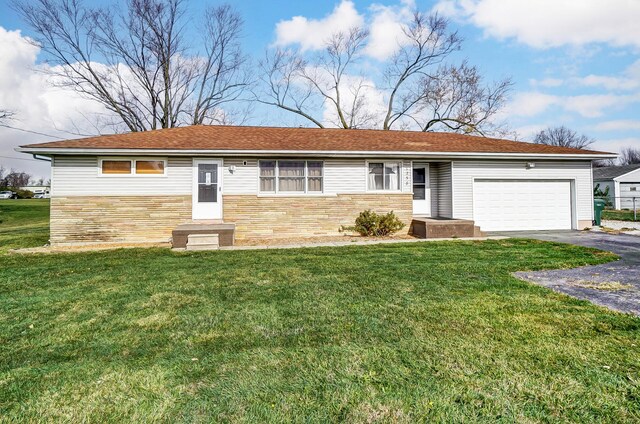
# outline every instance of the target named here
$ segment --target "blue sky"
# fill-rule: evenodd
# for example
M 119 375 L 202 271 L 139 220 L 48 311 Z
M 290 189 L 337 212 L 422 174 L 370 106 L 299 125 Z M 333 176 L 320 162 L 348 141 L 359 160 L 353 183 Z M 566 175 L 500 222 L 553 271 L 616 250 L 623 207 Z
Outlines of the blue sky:
M 322 31 L 359 21 L 371 29 L 381 14 L 401 21 L 403 13 L 413 7 L 425 11 L 438 10 L 447 16 L 465 39 L 462 50 L 454 59 L 465 59 L 479 67 L 489 80 L 511 75 L 515 84 L 510 101 L 501 117 L 525 141 L 543 127 L 563 124 L 597 139 L 597 148 L 614 152 L 625 146 L 640 147 L 640 26 L 636 24 L 640 13 L 640 2 L 631 0 L 535 0 L 483 0 L 397 1 L 231 1 L 245 19 L 244 49 L 251 57 L 258 59 L 268 46 L 301 47 L 313 51 L 314 40 L 324 37 Z M 23 37 L 31 32 L 5 2 L 0 7 L 0 107 L 15 108 L 19 114 L 12 126 L 58 136 L 63 135 L 68 116 L 83 108 L 91 110 L 92 106 L 59 93 L 47 91 L 31 72 L 45 58 L 34 48 L 25 46 Z M 12 150 L 19 144 L 49 140 L 53 138 L 0 127 L 0 163 L 9 168 L 24 168 L 38 175 L 47 176 L 46 164 L 6 157 L 28 159 Z M 251 124 L 294 125 L 300 122 L 288 115 L 269 109 L 257 108 Z M 196 18 L 207 1 L 189 1 L 189 13 Z M 366 60 L 373 70 L 381 66 L 381 61 L 373 55 Z

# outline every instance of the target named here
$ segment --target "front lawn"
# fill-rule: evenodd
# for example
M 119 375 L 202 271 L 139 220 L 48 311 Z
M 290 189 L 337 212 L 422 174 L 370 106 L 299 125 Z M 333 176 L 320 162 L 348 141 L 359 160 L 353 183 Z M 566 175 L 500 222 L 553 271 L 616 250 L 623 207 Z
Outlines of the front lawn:
M 10 199 L 5 200 L 0 200 L 0 254 L 9 249 L 25 247 L 35 247 L 43 245 L 47 243 L 49 239 L 49 199 L 22 199 L 18 200 Z
M 139 249 L 52 255 L 0 255 L 0 421 L 181 422 L 239 421 L 244 422 L 362 422 L 469 421 L 637 422 L 640 418 L 640 320 L 591 305 L 515 279 L 509 273 L 518 270 L 566 267 L 611 261 L 612 255 L 581 247 L 514 239 L 483 242 L 448 242 L 305 249 L 174 253 L 167 249 Z
M 634 214 L 633 210 L 604 210 L 602 213 L 602 219 L 607 220 L 633 221 L 634 221 Z M 640 220 L 640 210 L 637 213 L 638 220 Z

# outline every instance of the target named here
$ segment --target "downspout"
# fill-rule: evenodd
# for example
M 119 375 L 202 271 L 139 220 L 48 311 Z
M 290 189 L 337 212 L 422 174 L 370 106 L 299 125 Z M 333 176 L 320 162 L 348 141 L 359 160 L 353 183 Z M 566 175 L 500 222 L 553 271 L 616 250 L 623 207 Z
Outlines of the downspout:
M 43 161 L 51 162 L 51 158 L 42 157 L 38 157 L 37 154 L 33 154 L 32 153 L 33 159 Z

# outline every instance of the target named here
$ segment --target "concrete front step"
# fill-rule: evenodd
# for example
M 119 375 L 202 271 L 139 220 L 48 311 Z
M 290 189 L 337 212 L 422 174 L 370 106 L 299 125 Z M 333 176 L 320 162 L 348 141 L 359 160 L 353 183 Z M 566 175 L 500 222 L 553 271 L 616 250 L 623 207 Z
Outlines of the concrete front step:
M 180 225 L 173 230 L 172 235 L 172 248 L 187 248 L 188 238 L 195 235 L 211 236 L 216 234 L 218 237 L 218 246 L 232 246 L 234 243 L 235 224 L 213 223 L 206 223 L 194 222 L 192 223 Z
M 188 234 L 188 240 L 186 246 L 186 250 L 216 250 L 220 247 L 218 234 Z
M 215 245 L 211 244 L 205 244 L 191 245 L 187 244 L 186 250 L 191 251 L 202 251 L 219 250 L 220 246 L 216 244 Z

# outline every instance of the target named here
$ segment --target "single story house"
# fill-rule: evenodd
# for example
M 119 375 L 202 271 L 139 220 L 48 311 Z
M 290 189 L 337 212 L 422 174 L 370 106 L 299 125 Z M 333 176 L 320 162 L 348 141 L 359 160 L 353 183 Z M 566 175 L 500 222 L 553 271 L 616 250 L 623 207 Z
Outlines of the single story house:
M 615 209 L 633 209 L 635 197 L 636 208 L 640 208 L 640 164 L 632 164 L 634 165 L 614 166 L 594 168 L 593 173 L 594 187 L 604 192 L 608 186 L 608 196 Z
M 171 240 L 173 230 L 179 225 L 217 223 L 228 225 L 236 239 L 339 235 L 341 226 L 351 226 L 361 210 L 372 209 L 379 212 L 394 211 L 410 231 L 414 217 L 453 218 L 472 221 L 484 231 L 519 230 L 580 229 L 591 226 L 593 217 L 592 160 L 616 157 L 607 153 L 456 134 L 396 131 L 234 126 L 192 126 L 135 133 L 110 135 L 21 146 L 18 151 L 51 158 L 51 244 L 111 242 L 121 243 L 166 242 Z

